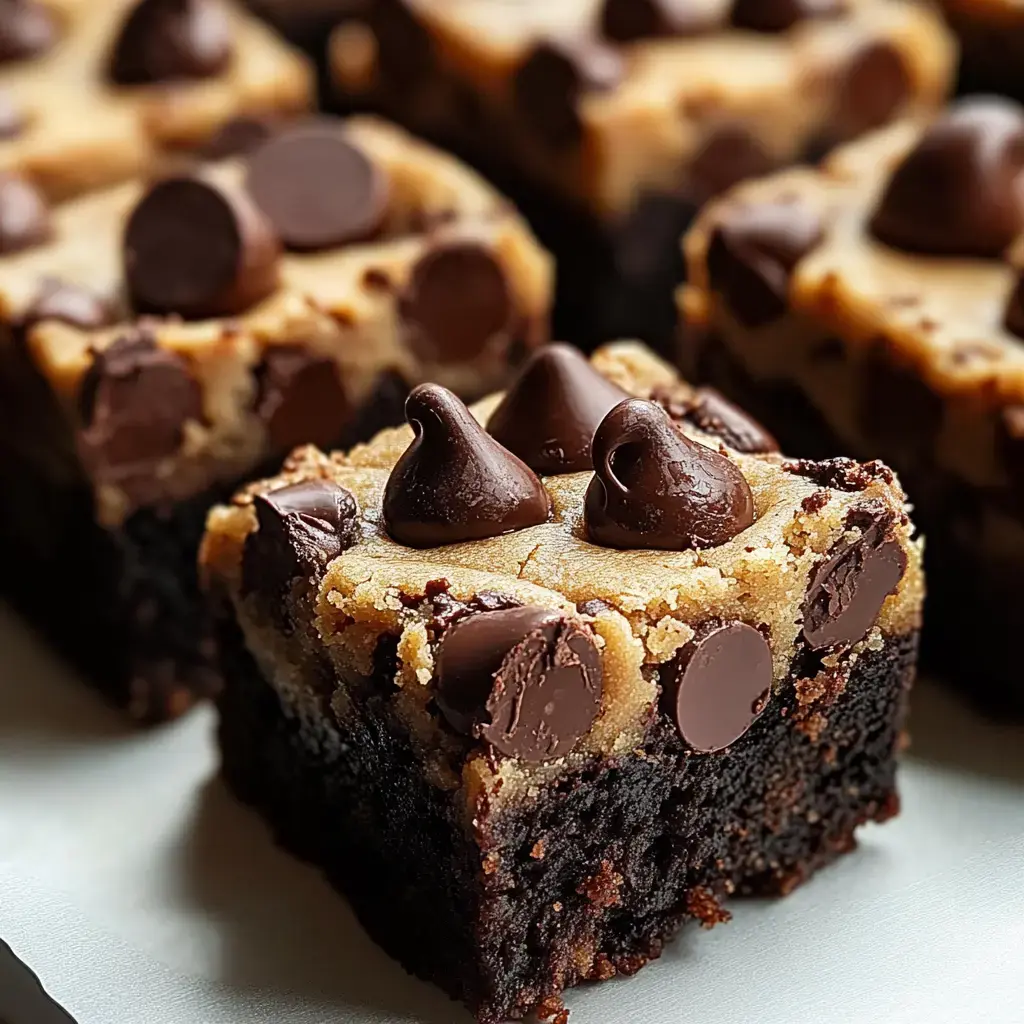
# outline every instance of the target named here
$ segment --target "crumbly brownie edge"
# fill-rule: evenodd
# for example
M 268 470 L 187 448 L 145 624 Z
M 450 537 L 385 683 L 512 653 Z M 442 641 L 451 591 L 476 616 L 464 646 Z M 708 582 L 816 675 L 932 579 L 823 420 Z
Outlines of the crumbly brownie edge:
M 861 655 L 833 703 L 816 718 L 810 680 L 822 678 L 819 658 L 801 654 L 781 697 L 731 753 L 719 756 L 688 755 L 663 717 L 651 730 L 642 753 L 599 760 L 563 778 L 531 805 L 500 811 L 478 806 L 473 838 L 466 833 L 461 802 L 428 782 L 416 760 L 408 736 L 388 707 L 393 666 L 386 652 L 342 725 L 325 713 L 294 713 L 267 684 L 229 614 L 217 627 L 225 685 L 220 697 L 220 740 L 225 778 L 237 795 L 258 809 L 283 845 L 322 868 L 332 883 L 347 896 L 370 935 L 412 972 L 467 1003 L 485 1024 L 523 1017 L 532 1010 L 558 1012 L 561 991 L 580 982 L 633 973 L 657 955 L 684 921 L 695 918 L 709 926 L 728 917 L 719 900 L 728 893 L 783 894 L 854 844 L 854 831 L 865 821 L 887 819 L 898 809 L 894 767 L 916 657 L 917 633 L 891 639 Z M 333 675 L 324 664 L 326 693 Z
M 716 387 L 771 429 L 785 451 L 810 459 L 825 459 L 840 455 L 879 456 L 894 464 L 914 506 L 914 519 L 926 539 L 925 564 L 928 583 L 922 640 L 922 662 L 964 693 L 977 707 L 990 713 L 1024 717 L 1024 683 L 1017 668 L 1018 655 L 1014 632 L 994 625 L 1024 621 L 1024 602 L 1015 565 L 980 554 L 977 544 L 985 519 L 1006 514 L 1008 495 L 970 487 L 918 449 L 912 460 L 899 460 L 880 443 L 869 445 L 839 434 L 829 420 L 799 386 L 787 380 L 756 379 L 715 328 L 682 328 L 680 334 L 681 359 L 689 379 Z M 940 401 L 919 382 L 902 381 L 904 400 L 912 410 Z M 845 350 L 841 344 L 828 349 L 839 357 Z M 969 637 L 985 637 L 982 643 L 967 642 Z M 916 420 L 923 425 L 928 418 L 917 414 Z

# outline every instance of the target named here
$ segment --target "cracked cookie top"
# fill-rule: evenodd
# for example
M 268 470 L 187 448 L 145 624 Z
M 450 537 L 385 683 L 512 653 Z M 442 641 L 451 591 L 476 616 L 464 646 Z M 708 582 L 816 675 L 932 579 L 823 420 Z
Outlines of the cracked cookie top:
M 553 268 L 521 219 L 502 197 L 458 162 L 377 119 L 318 119 L 278 129 L 245 156 L 182 169 L 151 184 L 132 182 L 40 212 L 46 223 L 36 239 L 0 259 L 0 317 L 24 332 L 24 348 L 73 430 L 80 455 L 95 484 L 101 520 L 114 524 L 141 505 L 188 496 L 241 474 L 302 442 L 339 444 L 357 411 L 373 403 L 381 385 L 399 392 L 429 378 L 473 398 L 504 384 L 512 366 L 545 337 Z M 0 181 L 0 239 L 4 222 L 4 185 Z
M 411 426 L 391 429 L 347 453 L 296 450 L 280 476 L 253 485 L 210 515 L 200 563 L 213 592 L 229 600 L 265 674 L 295 706 L 345 716 L 372 678 L 386 677 L 391 699 L 439 785 L 465 783 L 471 793 L 501 777 L 504 795 L 518 793 L 573 759 L 628 753 L 638 747 L 660 707 L 695 753 L 711 753 L 739 740 L 789 674 L 795 653 L 806 648 L 840 661 L 918 626 L 923 589 L 919 552 L 898 483 L 882 464 L 789 462 L 775 451 L 739 451 L 722 439 L 749 438 L 753 449 L 771 447 L 752 421 L 711 392 L 718 416 L 708 417 L 708 394 L 691 388 L 641 346 L 623 343 L 602 348 L 575 378 L 595 372 L 621 392 L 581 415 L 598 421 L 593 456 L 603 469 L 536 474 L 529 445 L 517 456 L 486 432 L 505 422 L 496 412 L 525 386 L 541 419 L 549 408 L 534 384 L 537 364 L 553 358 L 542 348 L 507 396 L 493 396 L 467 411 L 433 389 L 409 399 Z M 406 534 L 409 522 L 442 524 L 442 532 Z M 331 659 L 338 681 L 323 685 L 322 658 Z M 615 492 L 621 504 L 609 509 L 593 488 Z M 644 534 L 649 528 L 672 547 L 653 548 Z M 579 430 L 555 428 L 553 443 L 578 436 Z M 338 502 L 345 502 L 344 536 L 336 526 Z

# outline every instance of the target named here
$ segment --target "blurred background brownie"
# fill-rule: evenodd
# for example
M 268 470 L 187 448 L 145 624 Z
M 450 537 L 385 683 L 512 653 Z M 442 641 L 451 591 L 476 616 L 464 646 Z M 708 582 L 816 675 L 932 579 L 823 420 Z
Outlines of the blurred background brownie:
M 297 451 L 278 477 L 252 485 L 210 515 L 201 564 L 216 607 L 225 687 L 220 699 L 223 772 L 236 794 L 259 809 L 282 843 L 320 866 L 348 897 L 368 932 L 407 968 L 465 1002 L 487 1024 L 529 1016 L 565 1020 L 560 994 L 571 985 L 639 971 L 686 922 L 724 923 L 730 895 L 782 896 L 854 845 L 858 827 L 898 813 L 895 773 L 922 609 L 921 550 L 893 472 L 880 463 L 787 461 L 765 429 L 717 394 L 691 388 L 638 344 L 601 349 L 592 362 L 564 345 L 539 349 L 510 390 L 468 409 L 446 389 L 430 384 L 411 393 L 406 409 L 409 422 L 346 454 Z
M 841 452 L 883 458 L 901 474 L 925 537 L 930 581 L 925 649 L 933 663 L 989 709 L 1024 714 L 1024 681 L 1020 669 L 1016 632 L 1024 616 L 1019 580 L 1024 572 L 1024 288 L 1024 109 L 1009 100 L 964 99 L 932 122 L 907 122 L 835 153 L 819 171 L 792 171 L 740 188 L 705 211 L 686 242 L 691 281 L 681 292 L 684 356 L 694 375 L 750 407 L 791 451 L 816 458 Z
M 153 171 L 172 152 L 199 148 L 227 123 L 240 116 L 286 115 L 307 109 L 314 99 L 315 77 L 309 62 L 231 0 L 5 0 L 0 35 L 0 171 L 26 177 L 52 198 L 63 198 Z
M 347 444 L 401 418 L 403 396 L 417 382 L 434 379 L 471 398 L 500 387 L 529 350 L 546 339 L 552 273 L 549 260 L 507 201 L 458 162 L 380 121 L 320 118 L 277 131 L 243 157 L 187 168 L 151 183 L 131 182 L 49 209 L 37 192 L 27 199 L 21 181 L 0 181 L 0 239 L 18 233 L 0 264 L 0 528 L 4 593 L 113 699 L 144 720 L 172 716 L 214 686 L 208 636 L 195 594 L 195 555 L 207 506 L 259 467 L 273 468 L 295 444 Z
M 822 155 L 828 148 L 903 115 L 932 110 L 942 102 L 953 81 L 956 50 L 939 14 L 925 5 L 878 0 L 806 3 L 789 0 L 533 0 L 512 4 L 474 0 L 428 3 L 417 0 L 367 0 L 360 15 L 348 14 L 331 42 L 331 65 L 340 104 L 373 107 L 474 162 L 515 198 L 561 263 L 555 333 L 584 344 L 626 335 L 669 346 L 675 320 L 670 292 L 684 272 L 676 241 L 698 205 L 741 179 Z

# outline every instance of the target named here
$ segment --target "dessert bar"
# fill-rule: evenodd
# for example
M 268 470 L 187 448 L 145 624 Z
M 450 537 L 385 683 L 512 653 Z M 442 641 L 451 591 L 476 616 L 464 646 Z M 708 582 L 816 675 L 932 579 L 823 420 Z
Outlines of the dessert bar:
M 48 209 L 38 192 L 27 200 L 20 184 L 0 181 L 0 236 L 20 231 L 20 246 L 0 258 L 0 521 L 4 592 L 114 700 L 148 721 L 176 713 L 213 687 L 209 641 L 195 589 L 195 558 L 206 509 L 249 474 L 269 471 L 298 442 L 350 443 L 401 419 L 402 401 L 410 386 L 430 378 L 472 398 L 501 387 L 513 366 L 546 337 L 551 280 L 550 262 L 506 200 L 457 162 L 380 121 L 321 118 L 276 131 L 245 156 L 179 170 L 153 183 L 131 182 Z M 54 586 L 73 585 L 73 608 L 54 601 Z
M 933 110 L 943 101 L 953 77 L 956 50 L 940 16 L 926 5 L 877 0 L 604 0 L 528 0 L 514 4 L 475 0 L 367 0 L 362 17 L 349 17 L 334 33 L 330 55 L 340 103 L 370 106 L 475 162 L 514 196 L 561 263 L 556 332 L 574 342 L 638 337 L 670 347 L 675 318 L 671 291 L 683 274 L 677 239 L 700 204 L 739 180 L 819 155 L 829 147 L 905 114 Z
M 680 293 L 685 359 L 693 375 L 741 401 L 768 424 L 789 450 L 812 457 L 842 452 L 882 457 L 900 473 L 928 543 L 930 588 L 925 650 L 965 691 L 992 708 L 1024 713 L 1024 686 L 1014 632 L 1024 613 L 1018 580 L 1024 569 L 1024 519 L 1020 499 L 1024 477 L 1024 309 L 1021 282 L 1024 226 L 1024 109 L 1007 100 L 967 99 L 932 121 L 901 124 L 836 153 L 819 171 L 790 171 L 741 188 L 707 210 L 686 241 L 691 283 Z
M 468 408 L 442 386 L 420 385 L 406 401 L 410 426 L 390 429 L 347 454 L 299 448 L 278 476 L 250 486 L 210 514 L 200 564 L 213 604 L 224 675 L 220 730 L 224 775 L 239 797 L 257 807 L 284 845 L 320 866 L 349 899 L 370 934 L 410 971 L 437 984 L 489 1024 L 530 1014 L 564 1022 L 563 990 L 582 981 L 634 974 L 689 920 L 709 927 L 730 917 L 724 901 L 733 894 L 781 896 L 854 845 L 857 827 L 898 812 L 895 770 L 908 688 L 914 673 L 922 596 L 920 551 L 894 474 L 881 463 L 787 461 L 764 429 L 715 392 L 692 389 L 644 348 L 632 342 L 601 349 L 591 361 L 562 344 L 538 349 L 508 392 Z

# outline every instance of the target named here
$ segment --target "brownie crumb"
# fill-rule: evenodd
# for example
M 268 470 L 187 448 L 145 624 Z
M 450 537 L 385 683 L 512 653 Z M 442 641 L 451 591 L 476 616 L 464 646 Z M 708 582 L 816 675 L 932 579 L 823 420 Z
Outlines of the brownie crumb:
M 539 1002 L 536 1009 L 537 1020 L 548 1022 L 552 1024 L 568 1024 L 569 1016 L 569 1011 L 565 1008 L 562 999 L 558 996 L 552 995 L 546 997 Z
M 731 913 L 723 907 L 713 892 L 709 889 L 699 886 L 690 890 L 686 896 L 687 911 L 698 920 L 703 928 L 709 929 L 718 924 L 728 922 L 731 918 Z
M 599 873 L 585 879 L 576 890 L 584 896 L 596 907 L 606 908 L 616 906 L 621 903 L 621 889 L 624 883 L 623 877 L 613 870 L 613 865 L 607 860 L 602 860 Z
M 801 503 L 802 510 L 808 514 L 814 514 L 822 510 L 828 503 L 831 498 L 831 492 L 827 488 L 823 488 L 804 498 Z
M 538 860 L 542 860 L 545 855 L 545 841 L 541 838 L 532 846 L 530 853 L 531 858 Z
M 883 463 L 876 460 L 861 464 L 845 456 L 821 461 L 805 460 L 790 460 L 783 463 L 782 468 L 787 472 L 806 477 L 822 487 L 828 487 L 847 492 L 854 492 L 866 489 L 872 482 L 879 480 L 890 485 L 895 481 L 892 471 Z

